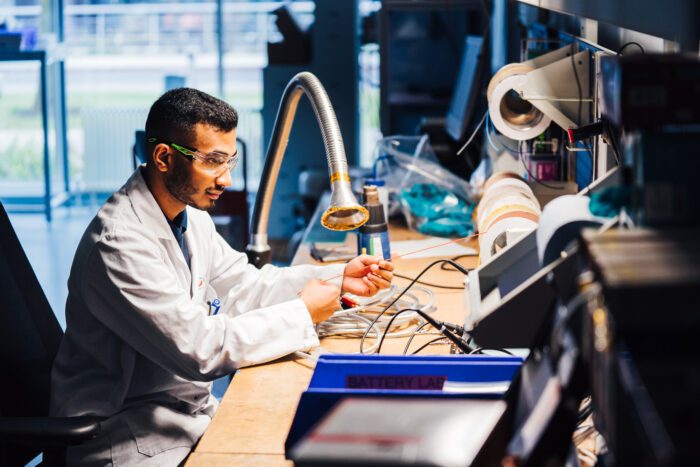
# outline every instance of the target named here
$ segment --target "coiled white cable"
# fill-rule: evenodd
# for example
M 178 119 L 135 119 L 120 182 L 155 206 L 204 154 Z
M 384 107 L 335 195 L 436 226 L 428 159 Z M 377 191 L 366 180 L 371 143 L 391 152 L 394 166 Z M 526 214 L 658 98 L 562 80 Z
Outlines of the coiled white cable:
M 372 319 L 366 316 L 378 312 L 406 289 L 393 286 L 371 298 L 350 296 L 358 303 L 357 307 L 338 311 L 330 318 L 317 326 L 317 332 L 320 337 L 338 336 L 355 337 L 362 336 L 371 325 L 371 331 L 375 336 L 375 343 L 369 348 L 364 350 L 364 354 L 375 353 L 379 340 L 394 313 L 389 312 L 372 325 Z M 395 312 L 401 309 L 414 308 L 428 314 L 434 313 L 435 307 L 435 296 L 432 290 L 418 286 L 413 286 L 410 292 L 406 292 L 390 309 Z M 405 312 L 398 316 L 392 324 L 392 328 L 387 333 L 386 338 L 394 338 L 410 336 L 420 328 L 426 321 L 414 312 Z M 423 304 L 417 294 L 426 295 L 427 301 Z M 378 309 L 373 312 L 372 308 Z

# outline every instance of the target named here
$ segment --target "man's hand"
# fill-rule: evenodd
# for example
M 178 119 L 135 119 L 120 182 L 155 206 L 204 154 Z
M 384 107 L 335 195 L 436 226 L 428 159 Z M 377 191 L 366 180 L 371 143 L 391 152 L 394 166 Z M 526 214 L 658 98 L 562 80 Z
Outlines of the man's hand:
M 342 285 L 342 292 L 348 292 L 360 296 L 371 296 L 377 293 L 381 289 L 385 289 L 389 287 L 393 278 L 394 265 L 389 262 L 377 257 L 366 255 L 361 255 L 350 261 L 345 267 Z
M 298 296 L 305 304 L 309 312 L 314 323 L 319 323 L 329 318 L 334 312 L 340 308 L 339 298 L 340 292 L 336 286 L 315 279 L 306 283 Z

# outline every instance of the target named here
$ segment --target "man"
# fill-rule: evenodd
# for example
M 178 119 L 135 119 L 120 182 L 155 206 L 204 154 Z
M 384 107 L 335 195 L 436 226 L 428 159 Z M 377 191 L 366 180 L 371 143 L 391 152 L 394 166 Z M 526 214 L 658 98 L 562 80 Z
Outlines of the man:
M 150 158 L 101 209 L 87 229 L 77 249 L 68 284 L 69 294 L 66 307 L 67 329 L 53 368 L 51 412 L 54 416 L 95 415 L 105 417 L 99 438 L 68 451 L 67 465 L 179 465 L 205 431 L 218 405 L 211 393 L 211 381 L 246 365 L 269 361 L 295 351 L 319 345 L 313 324 L 327 319 L 337 308 L 340 290 L 368 297 L 391 284 L 393 265 L 364 255 L 345 265 L 278 268 L 267 265 L 259 271 L 247 263 L 245 255 L 231 249 L 217 233 L 207 212 L 231 181 L 230 172 L 237 162 L 236 141 L 237 114 L 231 106 L 200 91 L 182 88 L 167 92 L 152 105 L 146 124 Z

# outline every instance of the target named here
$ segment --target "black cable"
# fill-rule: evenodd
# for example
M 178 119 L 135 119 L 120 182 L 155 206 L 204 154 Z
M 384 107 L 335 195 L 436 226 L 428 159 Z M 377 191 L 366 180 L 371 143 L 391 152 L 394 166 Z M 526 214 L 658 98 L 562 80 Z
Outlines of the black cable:
M 468 275 L 468 270 L 457 263 L 449 259 L 439 259 L 430 264 L 420 272 L 416 278 L 391 302 L 378 314 L 370 324 L 363 335 L 360 342 L 360 354 L 364 353 L 363 349 L 365 340 L 371 329 L 382 316 L 420 279 L 420 277 L 436 264 L 441 264 L 445 262 L 448 262 L 465 275 Z
M 384 341 L 393 321 L 401 314 L 407 312 L 414 312 L 418 314 L 451 341 L 457 347 L 463 352 L 467 354 L 473 350 L 470 346 L 466 345 L 464 341 L 459 337 L 455 336 L 452 332 L 448 331 L 446 327 L 442 325 L 428 314 L 420 310 L 411 308 L 407 308 L 400 310 L 394 314 L 387 324 L 377 347 L 377 354 L 379 354 Z
M 587 419 L 592 413 L 593 412 L 593 408 L 590 399 L 588 399 L 588 400 L 584 406 L 579 410 L 577 418 L 577 424 L 576 422 L 577 427 L 579 425 Z
M 459 335 L 464 335 L 465 331 L 463 327 L 455 324 L 442 321 L 438 321 L 441 327 L 445 326 L 444 327 L 453 332 Z M 413 332 L 404 348 L 403 355 L 406 355 L 412 341 L 419 332 L 422 329 L 430 323 L 426 322 Z M 468 340 L 465 345 L 469 345 Z M 471 340 L 471 337 L 468 339 Z
M 604 133 L 608 136 L 610 140 L 610 144 L 613 150 L 613 154 L 615 158 L 617 165 L 620 166 L 622 161 L 622 157 L 620 151 L 615 130 L 615 129 L 609 121 L 604 120 Z
M 482 354 L 484 354 L 484 350 L 501 352 L 506 354 L 509 355 L 513 356 L 514 354 L 507 350 L 503 348 L 478 347 L 473 350 L 473 351 L 469 353 L 469 355 Z
M 642 54 L 645 54 L 645 50 L 641 44 L 637 42 L 633 41 L 629 41 L 631 42 L 627 42 L 620 47 L 617 52 L 617 56 L 621 55 L 625 48 L 626 48 L 631 45 L 635 45 L 636 46 L 641 50 Z
M 450 331 L 459 335 L 463 335 L 467 333 L 464 327 L 459 325 L 443 321 L 438 321 L 439 325 L 446 328 Z M 472 340 L 471 335 L 468 340 Z M 469 345 L 469 343 L 467 340 L 466 344 Z
M 416 281 L 417 284 L 419 284 L 432 287 L 444 289 L 455 290 L 463 290 L 465 286 L 447 286 L 430 283 L 422 281 Z M 405 276 L 400 274 L 394 273 L 394 277 L 397 277 L 408 280 L 413 280 L 413 278 L 408 276 Z
M 459 272 L 456 268 L 452 267 L 449 267 L 449 263 L 444 263 L 440 265 L 440 269 L 446 271 L 454 271 Z M 464 254 L 449 258 L 453 261 L 457 261 L 460 259 L 473 256 L 472 254 Z
M 415 351 L 411 353 L 411 355 L 415 355 L 430 345 L 438 341 L 443 340 L 446 338 L 444 337 L 440 337 L 435 339 L 434 339 L 424 344 L 416 350 Z

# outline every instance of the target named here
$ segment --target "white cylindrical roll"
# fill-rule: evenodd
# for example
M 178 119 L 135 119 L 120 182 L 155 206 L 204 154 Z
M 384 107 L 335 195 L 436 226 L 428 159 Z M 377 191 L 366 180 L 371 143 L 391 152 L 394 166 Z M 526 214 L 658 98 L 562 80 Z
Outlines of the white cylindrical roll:
M 513 89 L 522 82 L 526 74 L 534 69 L 530 66 L 514 63 L 503 67 L 492 77 L 487 90 L 487 96 L 490 116 L 495 128 L 501 133 L 509 138 L 520 141 L 534 138 L 543 132 L 551 123 L 551 119 L 529 104 L 518 97 Z
M 508 233 L 518 237 L 536 229 L 538 225 L 536 221 L 520 217 L 510 217 L 498 221 L 492 225 L 484 234 L 479 236 L 479 264 L 483 265 L 489 262 L 497 253 L 508 245 Z
M 606 219 L 593 216 L 589 208 L 590 199 L 586 196 L 572 195 L 563 195 L 549 202 L 543 211 L 536 235 L 538 258 L 543 267 L 558 258 L 569 243 L 577 238 L 581 229 L 585 227 L 598 227 L 604 223 Z
M 485 184 L 484 193 L 475 213 L 476 224 L 479 233 L 480 263 L 483 264 L 491 260 L 494 255 L 508 244 L 514 238 L 531 231 L 537 227 L 541 210 L 538 202 L 529 186 L 517 175 L 505 173 L 498 173 L 491 177 Z

